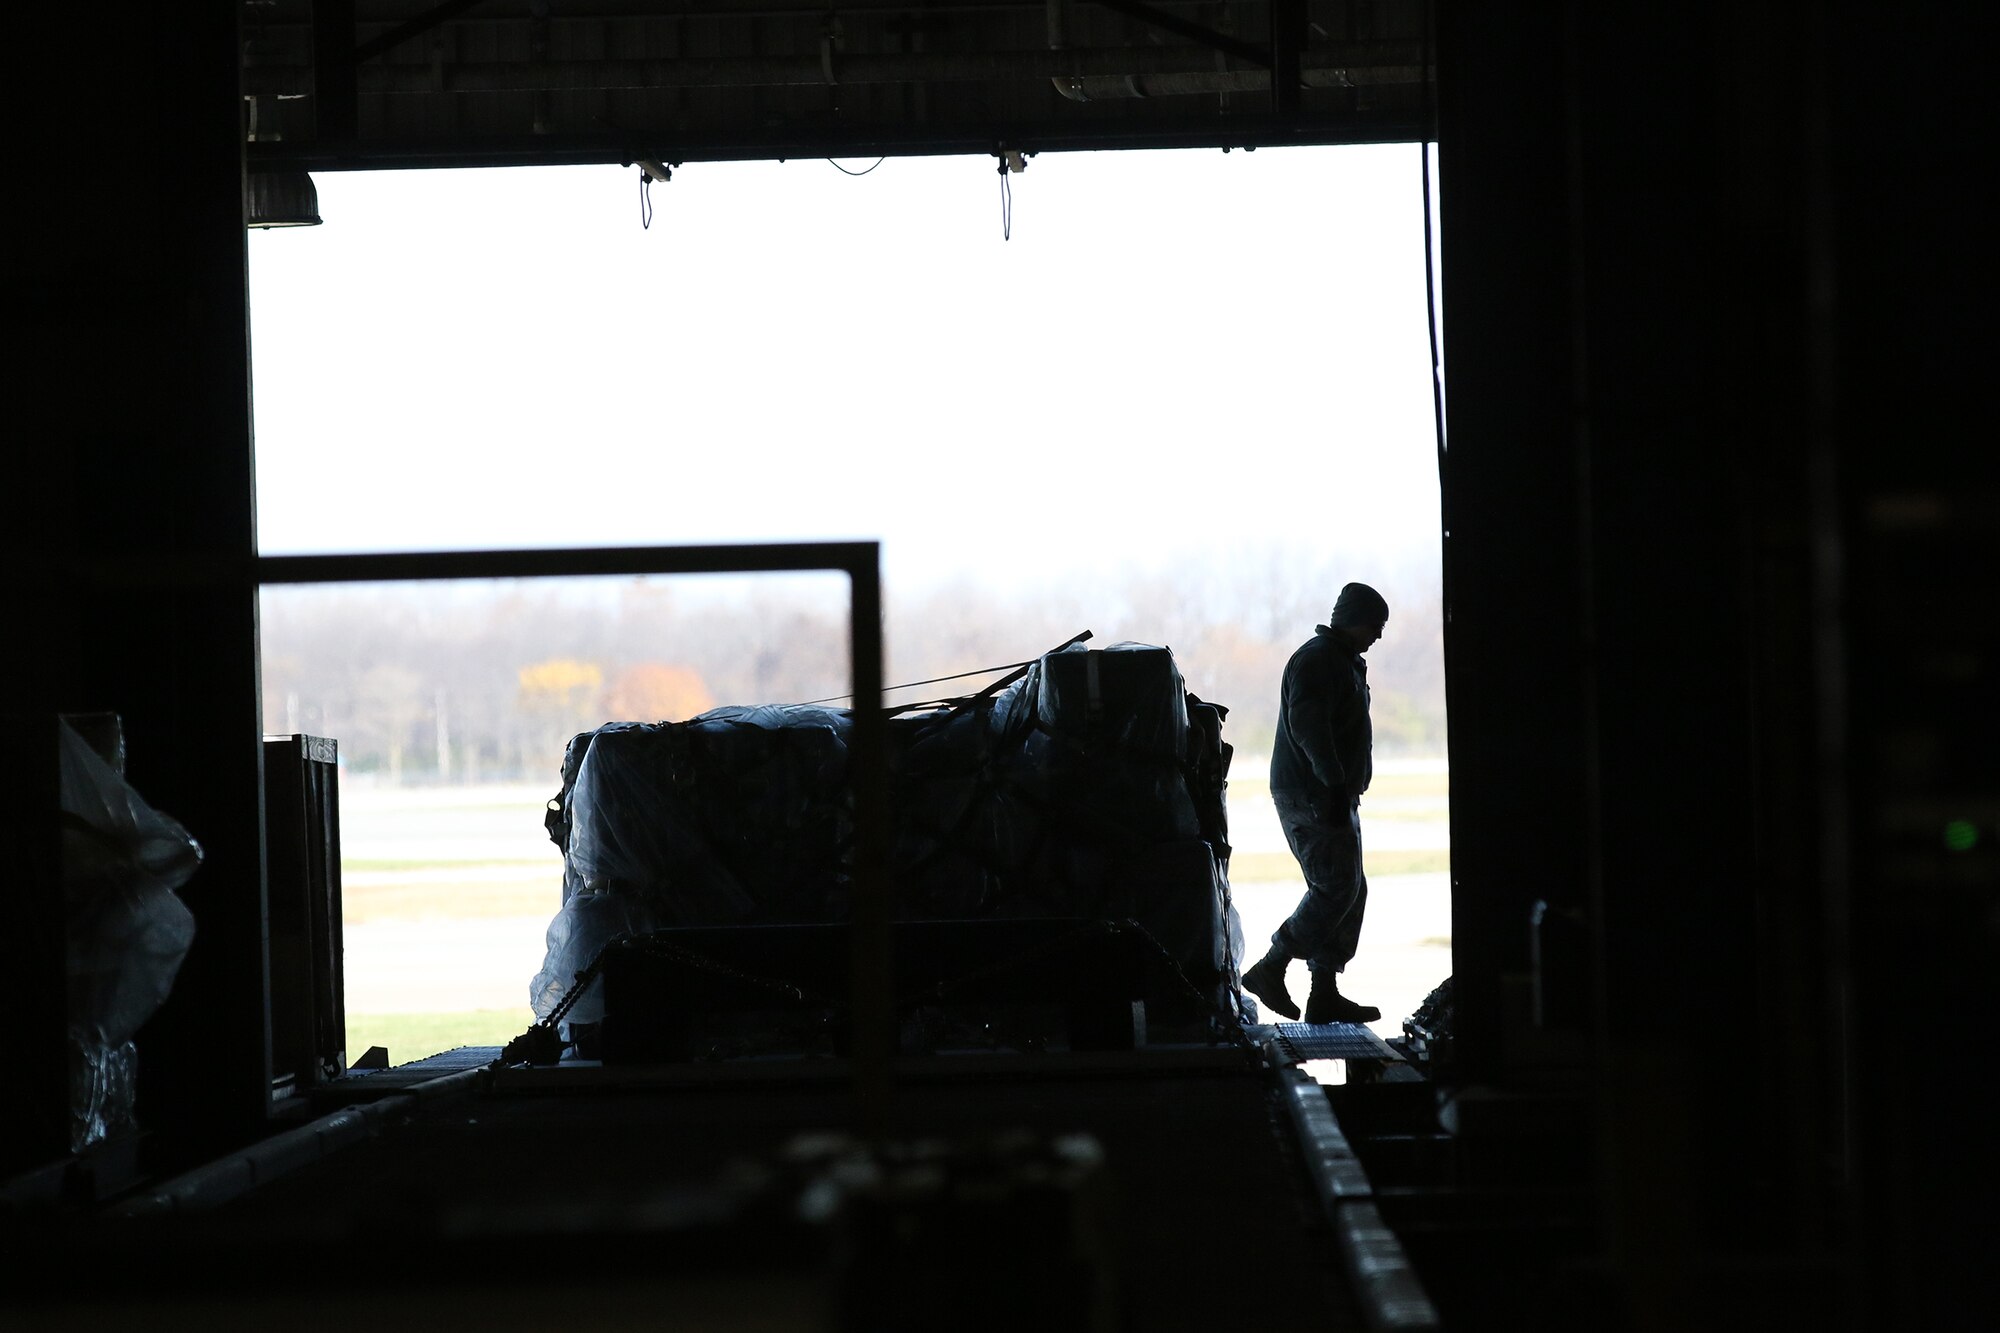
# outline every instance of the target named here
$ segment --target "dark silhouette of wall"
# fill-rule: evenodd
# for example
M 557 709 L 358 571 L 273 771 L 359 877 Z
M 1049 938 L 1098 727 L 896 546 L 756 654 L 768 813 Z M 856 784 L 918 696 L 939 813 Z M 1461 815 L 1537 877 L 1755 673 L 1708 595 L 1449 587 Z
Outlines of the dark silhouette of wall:
M 1453 5 L 1441 17 L 1440 77 L 1450 443 L 1444 474 L 1457 963 L 1466 1080 L 1573 1088 L 1594 1105 L 1602 1248 L 1621 1304 L 1636 1327 L 1815 1311 L 1858 1326 L 1934 1327 L 1973 1317 L 1971 1267 L 1919 1273 L 1916 1256 L 1969 1252 L 1970 1193 L 1923 1121 L 1935 1109 L 1916 1069 L 1950 1067 L 1957 1026 L 1991 965 L 1994 935 L 1966 887 L 1993 877 L 1992 848 L 1949 851 L 1946 826 L 1992 804 L 1994 622 L 1969 608 L 1996 559 L 1992 454 L 1968 446 L 1985 417 L 1976 329 L 1992 293 L 1974 266 L 1980 228 L 1963 184 L 1962 135 L 1984 133 L 1959 21 L 1938 13 L 1885 26 L 1855 9 L 1807 14 L 1767 5 L 1671 9 Z M 1531 920 L 1545 901 L 1538 967 Z
M 23 20 L 19 49 L 40 53 L 5 89 L 7 111 L 23 127 L 5 251 L 8 434 L 36 481 L 11 487 L 6 537 L 11 684 L 0 707 L 27 718 L 65 710 L 113 709 L 124 716 L 132 782 L 154 805 L 180 819 L 206 848 L 206 863 L 183 895 L 202 924 L 171 1001 L 145 1033 L 146 1097 L 191 1139 L 227 1140 L 260 1123 L 269 1094 L 256 1052 L 263 1043 L 261 828 L 254 616 L 248 559 L 254 546 L 240 99 L 236 96 L 236 5 L 215 0 L 171 11 L 132 10 L 83 33 L 72 16 L 51 12 Z M 48 750 L 8 753 L 9 781 L 51 795 Z M 28 838 L 53 839 L 52 798 L 13 809 Z M 103 95 L 71 96 L 71 73 L 87 46 L 89 63 L 109 81 Z M 50 995 L 30 989 L 28 1002 L 42 1010 Z M 53 911 L 45 892 L 29 906 Z

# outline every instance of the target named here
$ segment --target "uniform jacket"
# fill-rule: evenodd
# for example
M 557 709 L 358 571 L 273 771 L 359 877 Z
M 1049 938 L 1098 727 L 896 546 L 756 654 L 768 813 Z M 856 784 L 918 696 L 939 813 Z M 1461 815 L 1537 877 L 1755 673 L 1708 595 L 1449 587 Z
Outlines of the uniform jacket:
M 1372 774 L 1372 735 L 1365 661 L 1325 625 L 1318 625 L 1314 637 L 1295 651 L 1283 672 L 1278 720 L 1270 768 L 1270 790 L 1343 804 L 1367 790 Z

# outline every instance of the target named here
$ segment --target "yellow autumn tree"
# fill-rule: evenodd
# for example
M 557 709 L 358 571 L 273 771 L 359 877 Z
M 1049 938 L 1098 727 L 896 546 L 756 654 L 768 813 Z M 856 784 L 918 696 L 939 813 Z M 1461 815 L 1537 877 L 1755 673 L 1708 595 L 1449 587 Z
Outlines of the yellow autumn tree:
M 715 706 L 715 699 L 698 673 L 688 666 L 649 662 L 631 666 L 617 674 L 604 697 L 603 710 L 608 718 L 635 721 L 683 721 Z
M 518 673 L 517 709 L 525 729 L 526 762 L 537 768 L 552 762 L 559 766 L 564 747 L 572 734 L 595 727 L 605 720 L 599 713 L 603 681 L 603 670 L 594 663 L 568 658 L 554 658 L 522 667 Z
M 557 658 L 522 667 L 518 674 L 520 703 L 523 708 L 572 711 L 592 698 L 602 685 L 603 672 L 596 664 L 567 658 Z

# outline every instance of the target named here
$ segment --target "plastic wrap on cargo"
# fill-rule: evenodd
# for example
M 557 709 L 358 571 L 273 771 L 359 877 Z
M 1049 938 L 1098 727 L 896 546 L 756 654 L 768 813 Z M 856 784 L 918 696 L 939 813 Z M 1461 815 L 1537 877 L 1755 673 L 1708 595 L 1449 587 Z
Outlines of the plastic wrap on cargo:
M 902 912 L 905 916 L 987 916 L 1003 906 L 1029 875 L 1046 836 L 1039 808 L 1017 785 L 1013 773 L 1027 721 L 1017 703 L 1025 685 L 1018 681 L 996 697 L 960 702 L 924 713 L 891 718 L 890 749 L 895 827 L 891 860 Z
M 530 984 L 530 1004 L 538 1020 L 547 1019 L 606 945 L 621 935 L 640 935 L 662 926 L 649 898 L 588 891 L 569 895 L 547 928 L 545 962 Z M 601 985 L 593 983 L 565 1017 L 572 1022 L 594 1022 L 602 1017 Z
M 561 773 L 562 785 L 558 794 L 547 803 L 544 826 L 552 841 L 567 857 L 572 819 L 573 794 L 581 763 L 596 735 L 595 730 L 574 735 L 566 745 Z M 632 724 L 608 724 L 616 727 Z
M 69 1127 L 71 1152 L 78 1152 L 112 1136 L 135 1129 L 137 1042 L 106 1043 L 88 1037 L 73 1026 L 69 1032 Z
M 1006 916 L 1089 914 L 1134 851 L 1222 828 L 1220 777 L 1213 786 L 1214 819 L 1200 818 L 1190 782 L 1188 700 L 1168 650 L 1127 642 L 1102 651 L 1074 646 L 1043 656 L 1025 676 L 994 697 L 940 716 L 892 720 L 892 736 L 908 735 L 896 754 L 897 854 L 892 866 L 907 915 Z
M 1194 839 L 1148 848 L 1129 859 L 1116 885 L 1099 906 L 1105 914 L 1129 918 L 1139 923 L 1168 954 L 1207 971 L 1224 972 L 1230 963 L 1222 917 L 1226 905 L 1220 869 L 1211 848 L 1202 840 Z
M 1187 697 L 1187 712 L 1189 724 L 1188 781 L 1202 838 L 1215 847 L 1226 872 L 1230 850 L 1228 840 L 1226 793 L 1227 777 L 1234 749 L 1222 739 L 1222 728 L 1228 711 L 1225 707 L 1204 701 L 1189 693 Z
M 200 865 L 201 849 L 177 821 L 156 811 L 66 723 L 58 726 L 60 805 L 63 815 L 63 882 L 66 916 L 66 966 L 72 1077 L 72 1148 L 80 1149 L 131 1123 L 133 1036 L 165 1000 L 193 938 L 196 922 L 176 893 Z
M 1227 894 L 1224 789 L 1230 749 L 1219 739 L 1223 710 L 1191 697 L 1168 649 L 1126 642 L 1101 651 L 1075 646 L 1046 655 L 1002 690 L 889 716 L 886 735 L 893 819 L 890 864 L 899 915 L 907 919 L 1099 915 L 1126 909 L 1134 865 L 1178 864 L 1181 885 L 1208 904 L 1202 923 L 1177 930 L 1173 950 L 1204 970 L 1236 964 L 1210 957 L 1234 914 Z M 851 795 L 846 777 L 850 714 L 811 707 L 720 708 L 679 724 L 614 723 L 574 738 L 565 756 L 563 790 L 550 804 L 547 829 L 565 853 L 565 911 L 551 924 L 549 962 L 534 984 L 538 1015 L 551 1010 L 574 975 L 619 931 L 667 926 L 842 920 L 851 865 Z
M 1127 641 L 1092 650 L 1080 644 L 1044 656 L 1039 663 L 1041 678 L 1035 702 L 1039 727 L 1096 753 L 1114 752 L 1132 759 L 1175 766 L 1184 758 L 1187 724 L 1185 685 L 1168 648 Z
M 839 860 L 851 833 L 845 789 L 847 718 L 824 708 L 765 708 L 716 709 L 683 723 L 611 724 L 595 732 L 579 764 L 574 787 L 561 802 L 569 811 L 564 896 L 584 891 L 645 898 L 663 925 L 710 925 L 760 920 L 805 921 L 828 919 L 845 905 Z
M 1024 769 L 1054 811 L 1090 842 L 1138 846 L 1196 837 L 1201 832 L 1186 778 L 1188 723 L 1185 685 L 1168 649 L 1128 641 L 1103 650 L 1069 649 L 1042 658 L 1034 731 L 1024 740 Z

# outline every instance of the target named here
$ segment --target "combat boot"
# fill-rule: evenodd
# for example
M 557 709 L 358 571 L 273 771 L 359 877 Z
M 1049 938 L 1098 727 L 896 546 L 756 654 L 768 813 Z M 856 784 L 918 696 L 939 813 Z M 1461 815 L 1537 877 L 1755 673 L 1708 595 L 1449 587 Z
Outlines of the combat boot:
M 1242 987 L 1275 1014 L 1294 1020 L 1300 1019 L 1300 1010 L 1289 994 L 1285 980 L 1285 972 L 1290 957 L 1274 945 L 1265 956 L 1241 974 Z
M 1341 995 L 1338 989 L 1337 974 L 1329 969 L 1314 971 L 1304 1018 L 1307 1024 L 1362 1023 L 1378 1020 L 1381 1016 L 1379 1008 L 1357 1003 Z

